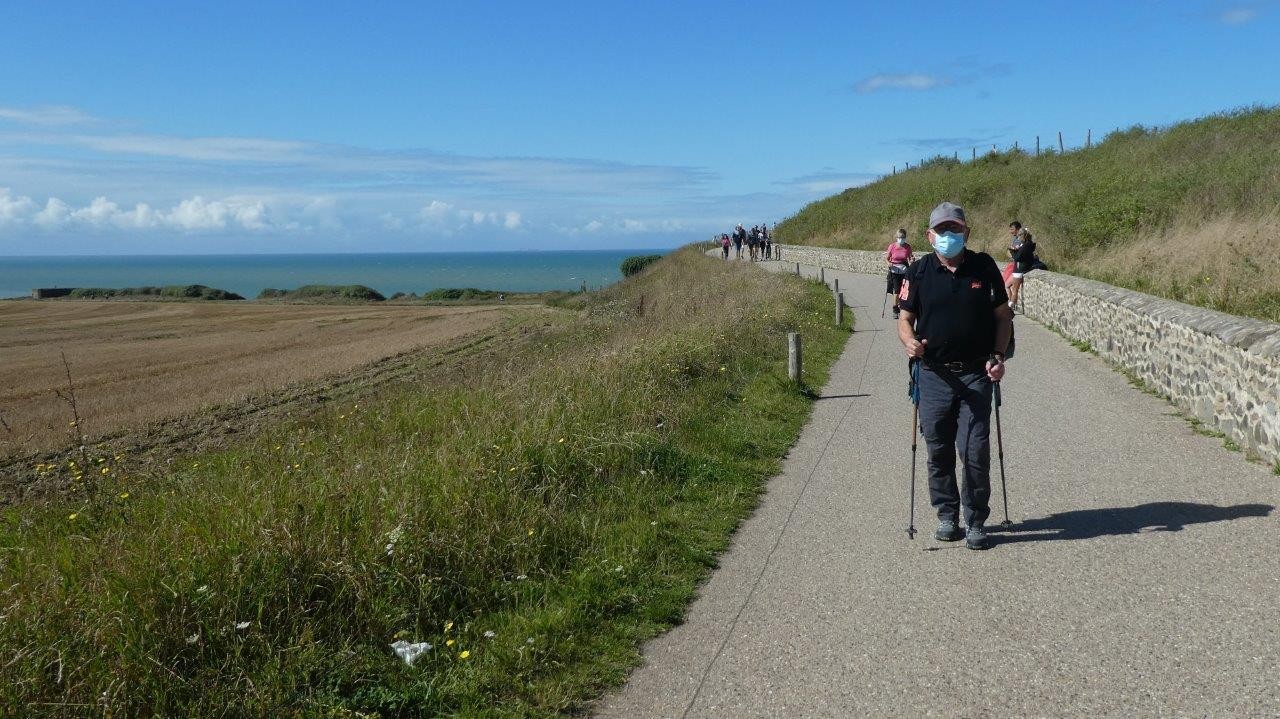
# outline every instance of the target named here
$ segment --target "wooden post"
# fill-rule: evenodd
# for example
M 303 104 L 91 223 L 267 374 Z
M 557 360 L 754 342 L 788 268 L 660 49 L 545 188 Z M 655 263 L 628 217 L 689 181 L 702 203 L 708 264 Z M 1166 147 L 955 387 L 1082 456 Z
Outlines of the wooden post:
M 797 262 L 795 268 L 796 275 L 799 276 L 801 275 L 801 269 L 800 264 L 801 263 Z
M 1088 129 L 1087 132 L 1086 144 L 1086 148 L 1090 148 L 1091 146 L 1091 129 Z
M 953 159 L 957 160 L 958 162 L 958 150 L 956 151 L 954 151 Z
M 825 267 L 821 266 L 819 268 L 819 278 L 821 283 L 825 284 Z
M 835 292 L 835 299 L 836 304 L 835 311 L 835 322 L 837 327 L 842 327 L 844 324 L 844 294 L 841 292 Z
M 1062 135 L 1061 131 L 1058 131 L 1058 139 L 1060 154 L 1064 154 L 1065 153 Z
M 840 291 L 839 280 L 838 277 L 833 278 L 833 292 L 839 295 Z
M 972 155 L 971 159 L 976 161 L 976 146 L 972 147 Z
M 1039 156 L 1040 152 L 1040 139 L 1038 135 L 1036 137 L 1036 149 L 1035 153 L 1037 157 Z
M 792 332 L 788 334 L 788 375 L 791 380 L 798 383 L 801 381 L 802 367 L 802 347 L 801 338 L 798 333 Z
M 892 174 L 895 175 L 896 175 L 896 163 L 893 167 Z
M 1019 141 L 1015 140 L 1013 147 L 1015 151 L 1018 149 L 1018 142 Z

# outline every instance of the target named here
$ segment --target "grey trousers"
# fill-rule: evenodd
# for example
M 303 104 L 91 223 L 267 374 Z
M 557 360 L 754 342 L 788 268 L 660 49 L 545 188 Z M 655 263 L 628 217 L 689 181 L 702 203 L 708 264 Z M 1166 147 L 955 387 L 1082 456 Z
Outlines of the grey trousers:
M 983 525 L 990 514 L 990 420 L 992 401 L 992 384 L 984 372 L 951 373 L 943 369 L 934 370 L 926 366 L 921 368 L 919 384 L 920 394 L 919 419 L 928 454 L 929 480 L 931 503 L 941 520 L 959 521 L 962 505 L 966 524 Z M 958 490 L 956 470 L 957 450 L 964 463 L 963 494 Z

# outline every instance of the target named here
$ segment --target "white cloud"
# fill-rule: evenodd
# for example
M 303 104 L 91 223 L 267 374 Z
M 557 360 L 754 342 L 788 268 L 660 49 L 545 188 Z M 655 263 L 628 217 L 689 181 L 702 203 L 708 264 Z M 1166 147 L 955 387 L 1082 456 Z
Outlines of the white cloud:
M 95 119 L 76 108 L 68 106 L 50 105 L 23 108 L 0 106 L 0 119 L 27 125 L 42 126 L 62 126 L 92 123 Z
M 1254 20 L 1258 17 L 1258 11 L 1255 7 L 1241 6 L 1225 9 L 1219 16 L 1219 21 L 1228 25 L 1241 25 L 1246 24 Z
M 422 208 L 419 213 L 421 218 L 428 223 L 443 223 L 452 213 L 454 208 L 451 204 L 436 200 L 434 200 Z
M 591 233 L 596 233 L 603 229 L 605 224 L 598 220 L 592 220 L 582 227 L 582 232 Z
M 471 228 L 487 226 L 501 227 L 507 230 L 519 229 L 523 223 L 522 213 L 515 211 L 507 211 L 499 212 L 456 208 L 453 204 L 438 200 L 433 200 L 418 211 L 421 225 L 437 231 L 453 232 Z M 388 223 L 384 216 L 384 224 L 393 224 L 404 225 L 399 221 Z
M 49 198 L 44 208 L 31 219 L 35 224 L 46 229 L 59 227 L 70 221 L 71 213 L 70 207 L 63 201 L 57 198 Z
M 882 90 L 895 89 L 922 91 L 951 85 L 955 81 L 945 77 L 921 73 L 910 73 L 906 74 L 879 74 L 868 77 L 858 82 L 854 88 L 860 93 L 869 93 Z
M 13 197 L 8 187 L 0 187 L 0 224 L 9 224 L 18 222 L 32 211 L 34 204 L 30 197 L 23 196 Z
M 185 230 L 202 230 L 223 229 L 231 225 L 248 230 L 261 230 L 267 228 L 265 204 L 260 201 L 229 200 L 225 201 L 209 201 L 199 195 L 183 201 L 169 213 L 167 220 L 172 226 Z
M 57 197 L 49 197 L 42 207 L 28 196 L 13 196 L 7 188 L 0 188 L 0 225 L 20 225 L 29 223 L 39 229 L 52 230 L 74 225 L 93 229 L 164 229 L 188 231 L 221 230 L 231 228 L 248 231 L 261 231 L 284 228 L 298 228 L 303 226 L 295 220 L 277 225 L 272 220 L 269 202 L 259 198 L 230 197 L 219 200 L 209 200 L 199 195 L 183 200 L 167 211 L 159 210 L 144 202 L 137 203 L 131 208 L 125 208 L 104 196 L 95 197 L 88 205 L 76 208 Z M 322 199 L 303 206 L 297 213 L 304 217 L 327 205 Z

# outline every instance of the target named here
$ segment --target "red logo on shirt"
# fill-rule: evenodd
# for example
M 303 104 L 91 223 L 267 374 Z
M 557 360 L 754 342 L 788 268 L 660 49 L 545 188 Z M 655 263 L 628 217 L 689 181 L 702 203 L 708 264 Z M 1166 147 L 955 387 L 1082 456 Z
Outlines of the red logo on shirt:
M 971 289 L 981 289 L 982 285 L 981 281 L 975 280 L 971 282 Z
M 898 297 L 898 299 L 904 301 L 908 298 L 909 288 L 909 280 L 904 278 L 901 287 Z

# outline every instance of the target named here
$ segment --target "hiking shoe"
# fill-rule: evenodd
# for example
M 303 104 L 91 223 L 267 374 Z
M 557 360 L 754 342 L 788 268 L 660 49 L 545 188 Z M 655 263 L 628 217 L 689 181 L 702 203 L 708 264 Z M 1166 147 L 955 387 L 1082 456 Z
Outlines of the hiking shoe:
M 941 520 L 935 534 L 935 540 L 948 542 L 957 541 L 965 536 L 963 532 L 954 520 Z
M 973 525 L 969 527 L 965 536 L 966 544 L 969 549 L 978 550 L 986 549 L 988 546 L 988 536 L 982 525 Z

